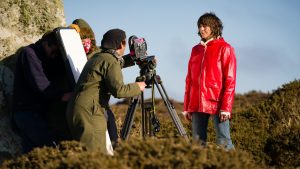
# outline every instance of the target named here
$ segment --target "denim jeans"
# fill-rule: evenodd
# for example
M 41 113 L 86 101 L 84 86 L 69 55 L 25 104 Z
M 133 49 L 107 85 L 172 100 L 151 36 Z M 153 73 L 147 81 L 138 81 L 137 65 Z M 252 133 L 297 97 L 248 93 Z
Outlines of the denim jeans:
M 211 115 L 206 113 L 200 112 L 195 112 L 193 113 L 192 114 L 192 134 L 194 139 L 196 140 L 200 140 L 202 145 L 206 145 L 207 137 L 207 130 L 209 117 L 211 116 L 213 117 L 214 125 L 216 132 L 216 141 L 218 145 L 223 146 L 227 149 L 234 149 L 234 146 L 231 139 L 230 134 L 230 127 L 229 120 L 223 121 L 225 122 L 220 122 L 219 116 L 217 115 Z
M 44 118 L 41 114 L 32 112 L 17 112 L 13 114 L 13 119 L 19 133 L 22 138 L 23 153 L 26 153 L 30 151 L 34 148 L 36 147 L 49 146 L 55 146 L 55 142 L 48 129 L 47 124 Z

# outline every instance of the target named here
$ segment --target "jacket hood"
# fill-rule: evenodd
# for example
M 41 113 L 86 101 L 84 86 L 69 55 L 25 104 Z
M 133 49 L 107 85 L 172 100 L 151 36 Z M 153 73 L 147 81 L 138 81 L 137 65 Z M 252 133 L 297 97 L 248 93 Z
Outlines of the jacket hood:
M 81 19 L 77 19 L 73 21 L 72 24 L 77 24 L 80 29 L 80 35 L 81 39 L 84 39 L 89 38 L 91 41 L 91 49 L 88 54 L 91 53 L 97 49 L 95 35 L 91 27 L 90 26 L 85 20 Z

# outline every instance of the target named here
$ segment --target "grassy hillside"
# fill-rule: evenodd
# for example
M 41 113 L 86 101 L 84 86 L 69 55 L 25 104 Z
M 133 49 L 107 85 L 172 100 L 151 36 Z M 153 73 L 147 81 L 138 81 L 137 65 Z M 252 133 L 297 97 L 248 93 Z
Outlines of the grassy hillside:
M 300 124 L 300 113 L 299 109 L 300 89 L 300 81 L 296 80 L 287 84 L 270 94 L 252 91 L 243 95 L 237 95 L 235 100 L 234 113 L 232 123 L 232 137 L 237 150 L 233 151 L 227 151 L 219 147 L 214 144 L 214 134 L 211 122 L 209 126 L 209 145 L 206 147 L 201 147 L 197 142 L 187 143 L 179 137 L 176 129 L 164 105 L 163 101 L 159 99 L 155 101 L 156 105 L 156 113 L 161 123 L 161 130 L 156 137 L 143 140 L 140 133 L 141 126 L 140 121 L 140 108 L 136 111 L 136 115 L 132 131 L 131 130 L 129 141 L 121 142 L 117 148 L 113 157 L 104 155 L 99 152 L 90 153 L 81 145 L 77 142 L 62 142 L 58 148 L 38 148 L 27 154 L 15 159 L 7 161 L 3 164 L 2 168 L 152 168 L 228 168 L 284 168 L 288 169 L 300 167 L 300 146 L 299 142 Z M 116 115 L 118 128 L 120 128 L 123 122 L 125 113 L 128 107 L 127 101 L 111 106 Z M 185 121 L 179 113 L 185 128 L 191 137 L 190 124 Z M 182 104 L 172 101 L 178 113 L 182 111 Z

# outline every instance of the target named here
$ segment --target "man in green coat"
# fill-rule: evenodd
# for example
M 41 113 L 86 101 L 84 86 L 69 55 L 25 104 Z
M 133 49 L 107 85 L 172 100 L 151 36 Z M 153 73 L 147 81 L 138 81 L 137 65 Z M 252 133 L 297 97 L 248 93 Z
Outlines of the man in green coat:
M 107 153 L 106 144 L 106 137 L 107 121 L 104 113 L 109 109 L 109 104 L 110 94 L 117 98 L 133 97 L 139 95 L 145 88 L 146 84 L 143 82 L 137 82 L 128 84 L 124 84 L 121 69 L 121 62 L 126 46 L 126 35 L 124 31 L 119 29 L 112 29 L 105 33 L 101 42 L 102 51 L 94 55 L 86 64 L 80 76 L 75 88 L 74 95 L 68 105 L 67 116 L 67 121 L 74 139 L 84 144 L 89 151 L 95 151 L 98 149 L 104 153 Z

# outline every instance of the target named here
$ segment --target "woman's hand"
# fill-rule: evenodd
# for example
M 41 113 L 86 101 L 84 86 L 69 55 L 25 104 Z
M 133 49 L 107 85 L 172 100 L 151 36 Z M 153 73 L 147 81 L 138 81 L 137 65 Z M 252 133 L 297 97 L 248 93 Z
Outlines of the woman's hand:
M 192 120 L 192 116 L 191 113 L 190 113 L 186 111 L 182 112 L 182 113 L 184 117 L 187 121 L 191 121 Z

